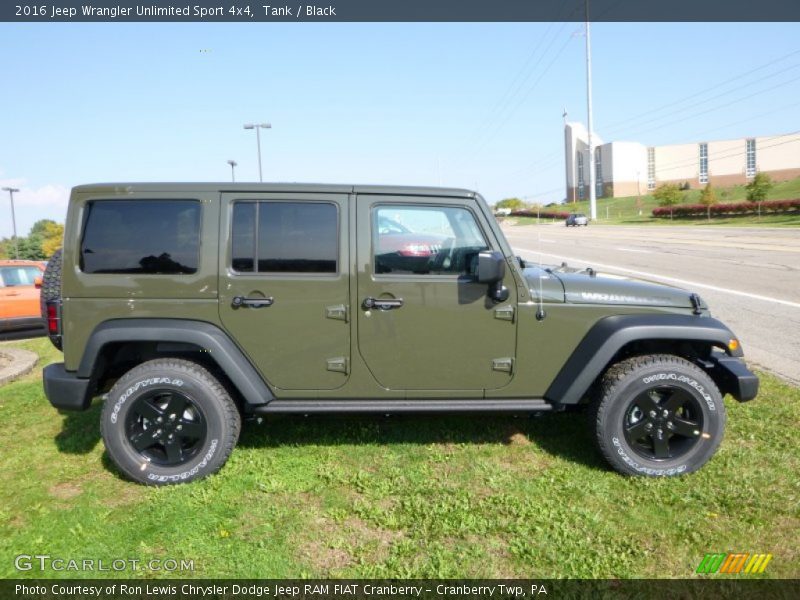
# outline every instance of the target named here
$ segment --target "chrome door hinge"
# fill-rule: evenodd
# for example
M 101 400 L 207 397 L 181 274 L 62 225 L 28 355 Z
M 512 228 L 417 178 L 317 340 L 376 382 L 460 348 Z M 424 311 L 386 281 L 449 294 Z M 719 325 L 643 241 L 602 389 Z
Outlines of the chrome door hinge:
M 497 371 L 505 372 L 510 374 L 513 370 L 513 365 L 514 359 L 509 357 L 504 357 L 502 358 L 497 358 L 492 360 L 492 370 Z

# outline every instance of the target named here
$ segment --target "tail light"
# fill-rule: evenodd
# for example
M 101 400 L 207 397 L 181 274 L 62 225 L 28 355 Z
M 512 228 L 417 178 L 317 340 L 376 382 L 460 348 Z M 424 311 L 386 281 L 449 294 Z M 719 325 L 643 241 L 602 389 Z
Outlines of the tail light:
M 60 335 L 60 319 L 58 303 L 57 301 L 49 301 L 46 306 L 46 311 L 48 334 L 51 336 L 55 336 Z
M 414 257 L 429 257 L 438 253 L 441 248 L 440 244 L 414 243 L 406 243 L 398 252 L 401 256 Z

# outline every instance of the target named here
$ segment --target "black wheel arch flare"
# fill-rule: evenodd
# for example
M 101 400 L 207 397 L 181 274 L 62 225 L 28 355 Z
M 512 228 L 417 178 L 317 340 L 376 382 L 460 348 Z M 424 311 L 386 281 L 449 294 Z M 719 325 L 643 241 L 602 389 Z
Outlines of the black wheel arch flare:
M 570 356 L 546 391 L 545 398 L 556 404 L 578 404 L 595 380 L 604 372 L 618 352 L 628 344 L 639 341 L 666 341 L 707 343 L 724 350 L 730 357 L 743 357 L 741 345 L 731 352 L 727 344 L 736 337 L 723 323 L 711 317 L 675 314 L 646 314 L 642 315 L 615 315 L 602 318 L 587 333 Z

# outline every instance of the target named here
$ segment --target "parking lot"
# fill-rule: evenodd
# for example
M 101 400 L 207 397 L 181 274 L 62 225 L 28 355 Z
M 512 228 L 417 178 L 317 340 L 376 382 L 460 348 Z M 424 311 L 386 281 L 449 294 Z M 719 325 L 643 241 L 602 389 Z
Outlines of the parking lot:
M 563 260 L 576 267 L 590 266 L 597 270 L 674 285 L 699 293 L 710 306 L 713 315 L 728 325 L 741 339 L 747 360 L 793 383 L 800 383 L 800 232 L 792 228 L 718 227 L 591 226 L 573 228 L 559 222 L 539 225 L 503 226 L 511 244 L 523 258 L 545 264 L 560 264 Z

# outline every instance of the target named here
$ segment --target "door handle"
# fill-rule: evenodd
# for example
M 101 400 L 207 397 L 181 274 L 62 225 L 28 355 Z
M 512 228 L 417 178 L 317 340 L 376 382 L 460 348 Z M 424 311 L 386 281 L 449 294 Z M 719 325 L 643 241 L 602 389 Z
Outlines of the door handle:
M 274 297 L 262 298 L 248 298 L 241 296 L 234 296 L 232 299 L 232 306 L 235 308 L 246 306 L 254 308 L 259 308 L 267 306 L 271 306 L 274 302 Z
M 362 306 L 366 311 L 374 308 L 385 311 L 402 307 L 404 303 L 403 299 L 379 299 L 368 297 L 363 300 Z

